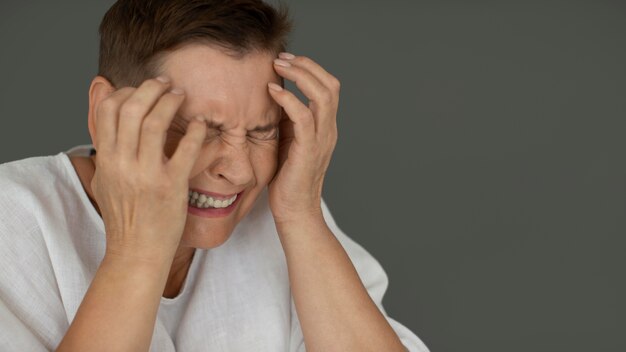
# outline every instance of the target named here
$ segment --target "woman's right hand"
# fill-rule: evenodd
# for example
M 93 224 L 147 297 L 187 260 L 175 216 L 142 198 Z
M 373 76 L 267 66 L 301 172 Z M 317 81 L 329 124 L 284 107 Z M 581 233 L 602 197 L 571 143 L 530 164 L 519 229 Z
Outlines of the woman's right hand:
M 96 148 L 97 152 L 95 173 L 90 185 L 106 226 L 106 254 L 148 261 L 172 259 L 178 247 L 186 221 L 190 172 L 198 156 L 206 134 L 206 123 L 194 118 L 170 159 L 163 153 L 166 134 L 172 120 L 185 98 L 184 93 L 179 89 L 170 90 L 170 80 L 148 79 L 137 88 L 127 87 L 119 89 L 101 101 L 96 112 Z

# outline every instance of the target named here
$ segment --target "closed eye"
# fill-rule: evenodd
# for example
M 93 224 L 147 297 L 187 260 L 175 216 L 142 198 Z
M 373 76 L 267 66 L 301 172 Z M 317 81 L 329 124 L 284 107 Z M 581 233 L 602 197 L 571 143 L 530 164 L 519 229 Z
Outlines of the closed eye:
M 279 134 L 278 127 L 278 122 L 275 123 L 257 127 L 249 131 L 248 136 L 258 140 L 273 140 L 277 139 Z M 224 125 L 210 121 L 206 121 L 207 131 L 207 139 L 217 134 L 220 135 Z M 172 127 L 179 127 L 177 132 L 184 135 L 188 126 L 189 120 L 181 117 L 177 115 L 172 122 Z
M 276 139 L 278 135 L 277 130 L 277 128 L 273 128 L 273 129 L 266 132 L 260 132 L 252 134 L 250 136 L 256 139 L 263 140 L 272 140 Z
M 279 129 L 275 128 L 270 131 L 264 132 L 254 132 L 247 135 L 254 139 L 264 141 L 269 141 L 277 139 L 278 135 L 278 130 Z M 217 129 L 211 128 L 207 128 L 207 132 L 206 139 L 214 138 L 221 135 L 221 131 Z M 186 133 L 186 129 L 171 129 L 170 131 L 179 135 L 184 136 Z

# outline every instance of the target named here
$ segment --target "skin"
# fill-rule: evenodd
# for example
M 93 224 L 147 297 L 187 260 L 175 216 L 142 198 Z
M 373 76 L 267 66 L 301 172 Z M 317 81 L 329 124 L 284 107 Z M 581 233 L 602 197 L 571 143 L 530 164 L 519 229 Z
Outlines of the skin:
M 279 61 L 266 54 L 252 54 L 241 60 L 231 58 L 208 46 L 188 46 L 168 56 L 164 72 L 170 81 L 147 80 L 138 88 L 122 88 L 116 91 L 102 78 L 95 78 L 90 91 L 89 129 L 100 158 L 79 161 L 77 169 L 104 221 L 107 239 L 105 256 L 67 332 L 57 351 L 107 350 L 126 351 L 148 350 L 162 293 L 177 293 L 188 270 L 194 247 L 211 248 L 223 244 L 229 237 L 236 223 L 248 213 L 263 188 L 268 187 L 269 204 L 287 263 L 291 290 L 301 325 L 307 351 L 406 351 L 398 337 L 369 295 L 349 257 L 326 223 L 321 210 L 322 185 L 337 139 L 336 119 L 340 82 L 309 58 L 282 53 Z M 229 217 L 205 219 L 186 214 L 189 186 L 225 194 L 247 190 L 237 208 Z M 258 142 L 251 139 L 246 130 L 271 120 L 280 105 L 279 140 Z M 171 119 L 176 112 L 184 116 L 205 115 L 200 121 L 191 118 L 184 137 L 179 138 Z M 281 77 L 293 81 L 310 102 L 306 106 L 292 93 L 276 85 Z M 212 135 L 205 125 L 207 116 L 225 124 L 219 135 Z M 180 88 L 181 92 L 167 91 L 173 87 Z
M 276 172 L 278 151 L 277 131 L 248 133 L 247 129 L 270 122 L 278 123 L 281 116 L 280 106 L 268 95 L 267 82 L 280 83 L 280 78 L 273 69 L 273 56 L 265 53 L 252 53 L 239 60 L 232 59 L 218 49 L 205 45 L 191 45 L 182 48 L 171 54 L 164 63 L 163 75 L 171 79 L 171 86 L 183 89 L 186 95 L 177 115 L 188 121 L 191 117 L 202 114 L 224 123 L 224 130 L 208 129 L 206 140 L 189 176 L 189 186 L 223 194 L 231 194 L 246 190 L 236 209 L 228 217 L 204 218 L 189 214 L 173 262 L 163 297 L 173 297 L 177 295 L 188 271 L 195 248 L 212 248 L 222 245 L 229 237 L 235 226 L 251 209 L 260 193 L 268 184 Z M 115 89 L 105 78 L 98 76 L 92 82 L 90 90 L 89 128 L 93 144 L 97 144 L 96 116 L 97 106 Z M 97 154 L 89 158 L 73 156 L 72 160 L 86 192 L 93 201 L 95 208 L 99 211 L 90 185 L 96 166 Z M 171 158 L 185 132 L 185 124 L 174 121 L 167 132 L 164 148 L 165 155 Z

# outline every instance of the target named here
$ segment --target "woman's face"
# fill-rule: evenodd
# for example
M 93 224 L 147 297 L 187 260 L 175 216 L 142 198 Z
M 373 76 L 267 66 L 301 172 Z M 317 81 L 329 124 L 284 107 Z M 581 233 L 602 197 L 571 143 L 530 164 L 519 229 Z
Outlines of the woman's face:
M 278 150 L 278 126 L 281 110 L 279 105 L 272 99 L 267 90 L 267 82 L 281 84 L 280 77 L 274 72 L 273 57 L 267 53 L 251 53 L 240 59 L 235 59 L 208 45 L 192 44 L 175 51 L 166 58 L 162 73 L 172 80 L 172 87 L 178 87 L 184 90 L 186 97 L 168 131 L 165 146 L 165 155 L 172 156 L 187 127 L 187 122 L 196 115 L 203 115 L 207 120 L 223 126 L 207 128 L 207 137 L 189 177 L 189 187 L 225 195 L 231 195 L 243 192 L 228 215 L 207 217 L 189 212 L 180 245 L 181 247 L 212 248 L 223 244 L 229 237 L 237 223 L 250 211 L 259 195 L 272 179 L 276 171 Z M 273 129 L 266 131 L 253 131 L 256 126 L 274 125 Z

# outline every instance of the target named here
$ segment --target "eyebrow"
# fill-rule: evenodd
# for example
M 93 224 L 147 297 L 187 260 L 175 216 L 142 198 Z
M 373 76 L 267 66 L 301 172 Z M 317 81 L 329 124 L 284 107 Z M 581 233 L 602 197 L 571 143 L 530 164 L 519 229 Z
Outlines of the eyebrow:
M 276 122 L 271 122 L 265 125 L 259 125 L 248 131 L 253 132 L 265 132 L 270 131 L 277 127 L 280 121 L 274 121 Z M 223 124 L 214 122 L 214 121 L 206 118 L 206 123 L 209 128 L 216 128 L 221 129 L 225 126 Z M 178 115 L 177 114 L 173 120 L 180 120 L 186 127 L 191 119 Z
M 248 131 L 253 132 L 265 132 L 269 131 L 273 129 L 277 126 L 277 123 L 270 123 L 265 125 L 258 126 Z M 211 120 L 207 120 L 207 123 L 208 127 L 221 129 L 223 128 L 223 124 L 219 123 L 215 123 L 215 122 Z

